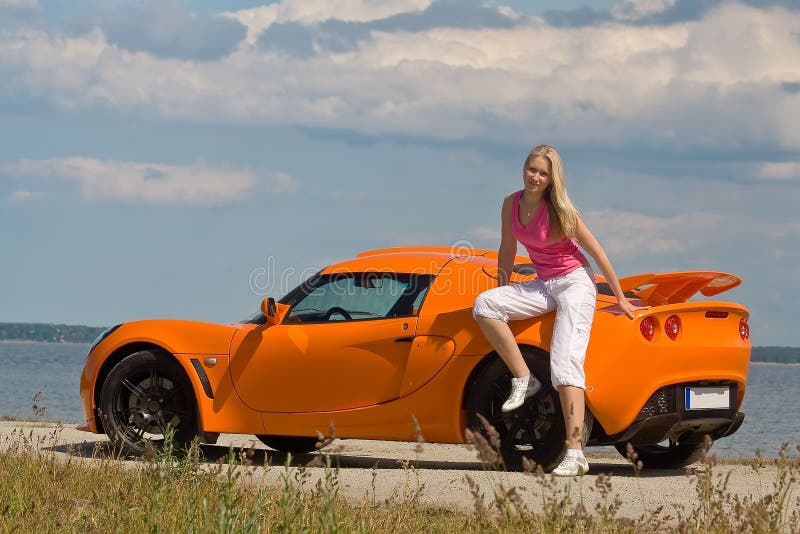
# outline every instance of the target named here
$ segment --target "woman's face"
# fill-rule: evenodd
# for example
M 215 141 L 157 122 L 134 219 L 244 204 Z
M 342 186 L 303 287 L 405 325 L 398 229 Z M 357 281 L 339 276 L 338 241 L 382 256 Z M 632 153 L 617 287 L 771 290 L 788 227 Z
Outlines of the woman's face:
M 551 168 L 549 160 L 541 156 L 537 156 L 529 161 L 526 166 L 523 173 L 525 191 L 538 195 L 542 195 L 552 183 Z

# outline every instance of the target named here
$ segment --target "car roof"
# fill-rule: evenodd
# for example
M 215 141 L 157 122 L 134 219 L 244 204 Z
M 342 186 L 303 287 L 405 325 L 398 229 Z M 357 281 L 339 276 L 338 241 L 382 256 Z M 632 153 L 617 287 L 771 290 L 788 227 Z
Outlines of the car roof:
M 368 251 L 360 253 L 355 257 L 329 266 L 322 271 L 322 275 L 340 272 L 382 272 L 432 274 L 438 273 L 445 264 L 457 256 L 444 252 L 408 250 L 404 249 L 382 249 L 374 251 Z
M 459 258 L 463 261 L 473 261 L 481 264 L 496 265 L 497 257 L 497 252 L 489 250 L 455 246 L 447 247 L 425 246 L 415 246 L 411 247 L 400 247 L 377 249 L 360 252 L 353 258 L 326 267 L 320 274 L 324 275 L 339 272 L 362 272 L 379 271 L 402 273 L 437 274 L 445 264 L 454 259 Z M 524 261 L 524 258 L 516 258 Z

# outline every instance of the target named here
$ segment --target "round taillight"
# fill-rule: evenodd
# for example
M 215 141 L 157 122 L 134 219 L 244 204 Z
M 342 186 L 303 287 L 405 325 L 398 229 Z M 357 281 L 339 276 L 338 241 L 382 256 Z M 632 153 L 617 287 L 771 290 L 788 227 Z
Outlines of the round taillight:
M 655 333 L 656 327 L 655 320 L 651 317 L 645 317 L 640 324 L 640 331 L 643 336 L 650 342 L 653 338 Z
M 666 321 L 664 325 L 665 332 L 671 340 L 675 340 L 678 336 L 680 329 L 680 321 L 677 315 L 671 315 Z
M 741 339 L 745 340 L 750 338 L 750 330 L 746 320 L 741 318 L 739 325 L 739 332 Z

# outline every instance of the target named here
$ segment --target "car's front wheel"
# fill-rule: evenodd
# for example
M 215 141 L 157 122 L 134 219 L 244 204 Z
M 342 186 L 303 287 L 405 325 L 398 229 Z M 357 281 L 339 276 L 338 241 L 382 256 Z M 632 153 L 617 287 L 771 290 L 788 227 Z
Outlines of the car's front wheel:
M 496 357 L 481 369 L 471 385 L 466 402 L 470 430 L 485 433 L 478 415 L 482 415 L 498 432 L 500 439 L 500 451 L 505 469 L 511 470 L 523 470 L 523 456 L 541 466 L 546 471 L 552 470 L 563 458 L 566 451 L 564 419 L 558 392 L 551 386 L 549 354 L 539 349 L 523 348 L 522 354 L 532 374 L 542 382 L 543 387 L 536 395 L 526 400 L 522 407 L 507 413 L 501 412 L 501 406 L 508 397 L 512 375 L 503 361 Z M 584 422 L 583 435 L 584 445 L 590 433 L 593 419 L 587 408 Z
M 173 444 L 178 447 L 186 446 L 196 437 L 198 428 L 197 407 L 192 386 L 182 367 L 168 354 L 153 350 L 145 350 L 127 356 L 112 369 L 102 385 L 99 406 L 105 432 L 114 443 L 128 453 L 141 455 L 151 446 L 160 446 L 171 431 Z
M 255 436 L 267 446 L 277 451 L 293 453 L 308 453 L 316 450 L 317 443 L 319 440 L 315 437 L 293 436 L 262 435 Z
M 704 443 L 696 441 L 683 441 L 679 443 L 670 440 L 667 444 L 632 445 L 633 449 L 636 454 L 636 461 L 641 461 L 643 468 L 666 469 L 675 469 L 687 466 L 701 459 L 704 452 Z M 627 458 L 628 454 L 627 444 L 615 444 L 615 447 L 621 455 Z

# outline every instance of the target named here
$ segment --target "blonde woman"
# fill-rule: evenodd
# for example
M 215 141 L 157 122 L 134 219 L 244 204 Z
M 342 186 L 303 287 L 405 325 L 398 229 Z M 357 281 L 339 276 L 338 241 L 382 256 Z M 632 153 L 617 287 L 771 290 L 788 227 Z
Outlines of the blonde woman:
M 588 472 L 589 466 L 582 450 L 585 378 L 583 365 L 596 303 L 596 287 L 592 268 L 578 245 L 592 257 L 609 284 L 623 313 L 632 319 L 635 308 L 625 298 L 614 270 L 602 247 L 586 226 L 567 195 L 561 158 L 555 148 L 541 144 L 528 153 L 523 170 L 523 189 L 506 196 L 502 208 L 502 231 L 498 259 L 498 287 L 481 293 L 474 302 L 473 314 L 482 331 L 513 375 L 510 396 L 501 409 L 507 412 L 520 407 L 527 398 L 537 393 L 542 385 L 529 371 L 507 322 L 537 316 L 555 310 L 556 314 L 550 354 L 552 384 L 558 392 L 565 420 L 567 450 L 564 459 L 553 472 L 561 476 L 572 476 Z M 517 241 L 524 245 L 536 269 L 537 279 L 509 286 L 509 279 L 517 249 Z

